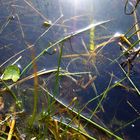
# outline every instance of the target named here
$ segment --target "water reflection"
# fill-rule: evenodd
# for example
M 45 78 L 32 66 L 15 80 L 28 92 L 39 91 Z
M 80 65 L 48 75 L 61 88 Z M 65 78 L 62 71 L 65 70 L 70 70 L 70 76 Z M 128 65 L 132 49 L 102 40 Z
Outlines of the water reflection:
M 138 103 L 139 105 L 139 97 L 135 89 L 129 80 L 127 79 L 117 63 L 113 63 L 115 59 L 119 57 L 122 52 L 118 43 L 118 41 L 133 24 L 133 17 L 124 15 L 124 1 L 120 0 L 93 1 L 77 0 L 73 1 L 67 0 L 62 0 L 58 1 L 54 0 L 50 1 L 29 1 L 25 0 L 21 1 L 18 0 L 0 1 L 0 59 L 0 68 L 4 69 L 8 65 L 14 63 L 22 70 L 32 61 L 30 48 L 34 48 L 36 56 L 46 49 L 47 51 L 43 53 L 36 63 L 38 71 L 43 72 L 49 69 L 55 69 L 58 65 L 58 60 L 60 57 L 60 50 L 55 48 L 60 48 L 61 44 L 57 44 L 53 49 L 48 51 L 47 48 L 52 44 L 71 33 L 75 33 L 80 32 L 102 21 L 109 21 L 108 23 L 94 28 L 93 37 L 95 52 L 90 51 L 90 31 L 80 34 L 62 42 L 63 46 L 63 53 L 60 67 L 68 72 L 65 76 L 63 71 L 59 81 L 57 98 L 65 104 L 69 105 L 73 98 L 77 96 L 77 104 L 76 109 L 80 109 L 84 107 L 85 104 L 89 102 L 83 111 L 89 119 L 97 106 L 103 95 L 105 95 L 96 114 L 103 123 L 114 131 L 120 128 L 117 132 L 121 135 L 126 135 L 132 139 L 139 139 L 135 134 L 139 135 L 136 130 L 139 130 L 138 120 L 123 128 L 122 128 L 120 127 L 134 120 L 140 115 L 134 110 L 134 108 L 139 112 Z M 28 113 L 29 115 L 32 109 L 33 97 L 33 80 L 29 80 L 14 89 L 18 94 L 19 98 L 21 96 Z M 40 74 L 39 79 L 39 84 L 49 89 L 53 95 L 56 74 L 52 72 L 46 75 Z M 134 71 L 130 72 L 130 77 L 138 88 L 140 88 L 138 75 L 139 75 L 138 68 Z M 40 112 L 42 107 L 47 108 L 46 96 L 43 92 L 39 99 L 39 110 Z M 31 71 L 26 73 L 25 76 L 32 74 L 32 66 Z M 118 63 L 122 63 L 121 62 L 123 58 L 117 59 Z M 133 108 L 128 105 L 128 100 L 133 106 Z M 78 74 L 81 72 L 90 72 L 85 74 Z M 48 26 L 44 26 L 44 24 L 51 24 Z M 138 67 L 134 62 L 134 67 Z M 89 81 L 89 86 L 84 86 L 88 83 Z M 96 100 L 91 100 L 97 96 Z M 65 120 L 69 122 L 69 117 Z M 107 91 L 110 86 L 111 90 Z M 94 80 L 91 78 L 96 77 Z M 20 89 L 22 93 L 19 92 Z

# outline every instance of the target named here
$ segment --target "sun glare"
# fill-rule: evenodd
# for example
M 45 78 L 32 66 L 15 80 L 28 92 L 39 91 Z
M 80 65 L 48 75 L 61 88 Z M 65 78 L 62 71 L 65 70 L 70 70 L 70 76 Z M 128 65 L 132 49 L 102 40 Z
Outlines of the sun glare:
M 76 8 L 78 8 L 82 2 L 84 0 L 69 0 L 70 4 L 74 6 Z

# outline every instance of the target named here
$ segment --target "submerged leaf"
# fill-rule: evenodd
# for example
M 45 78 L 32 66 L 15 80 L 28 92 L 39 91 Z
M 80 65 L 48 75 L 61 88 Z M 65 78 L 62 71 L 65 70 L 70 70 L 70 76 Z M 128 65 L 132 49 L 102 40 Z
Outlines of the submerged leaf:
M 15 65 L 11 65 L 7 67 L 4 72 L 2 78 L 2 80 L 10 80 L 10 79 L 14 81 L 12 82 L 16 82 L 20 77 L 20 69 Z

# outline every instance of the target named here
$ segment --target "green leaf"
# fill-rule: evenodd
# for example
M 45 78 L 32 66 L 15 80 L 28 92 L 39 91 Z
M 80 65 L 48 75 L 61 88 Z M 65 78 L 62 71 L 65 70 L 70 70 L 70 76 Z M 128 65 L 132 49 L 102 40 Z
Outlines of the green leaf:
M 10 79 L 14 81 L 12 82 L 16 82 L 20 77 L 20 69 L 15 65 L 11 65 L 7 67 L 4 72 L 2 78 L 2 80 L 10 80 Z

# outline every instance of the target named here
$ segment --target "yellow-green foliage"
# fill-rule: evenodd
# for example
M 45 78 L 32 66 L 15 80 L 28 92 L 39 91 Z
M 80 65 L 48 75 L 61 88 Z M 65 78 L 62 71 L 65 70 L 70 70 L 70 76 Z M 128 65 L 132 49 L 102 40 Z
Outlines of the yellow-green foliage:
M 90 51 L 94 51 L 95 47 L 94 42 L 94 36 L 95 28 L 94 27 L 90 29 Z

